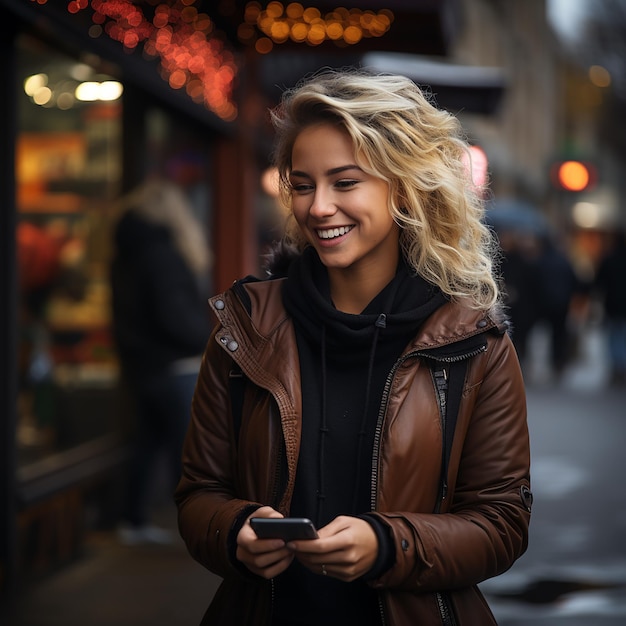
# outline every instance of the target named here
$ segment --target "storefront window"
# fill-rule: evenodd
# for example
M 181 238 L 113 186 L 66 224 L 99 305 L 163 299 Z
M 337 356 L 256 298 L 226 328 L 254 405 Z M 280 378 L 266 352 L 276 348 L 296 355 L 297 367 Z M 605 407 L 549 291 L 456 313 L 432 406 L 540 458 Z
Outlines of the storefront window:
M 19 382 L 17 437 L 18 467 L 22 467 L 115 430 L 114 406 L 118 369 L 111 337 L 108 271 L 111 256 L 110 225 L 113 202 L 120 192 L 121 166 L 121 85 L 93 59 L 78 61 L 32 38 L 21 36 L 18 42 L 18 127 L 16 156 L 18 269 L 20 293 L 18 370 Z

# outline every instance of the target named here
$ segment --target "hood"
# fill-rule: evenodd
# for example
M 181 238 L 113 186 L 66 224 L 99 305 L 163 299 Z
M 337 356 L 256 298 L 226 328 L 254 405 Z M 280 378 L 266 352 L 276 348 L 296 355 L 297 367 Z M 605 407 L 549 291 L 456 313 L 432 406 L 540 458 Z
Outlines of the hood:
M 308 247 L 289 267 L 289 276 L 283 287 L 283 301 L 288 312 L 312 342 L 318 345 L 324 340 L 328 348 L 340 357 L 353 359 L 356 355 L 367 356 L 373 341 L 378 338 L 383 342 L 402 338 L 407 340 L 414 335 L 423 321 L 447 301 L 438 288 L 412 273 L 404 263 L 399 264 L 395 277 L 368 305 L 360 315 L 348 314 L 336 309 L 332 303 L 327 270 L 312 247 Z M 346 347 L 350 348 L 350 355 L 346 354 Z

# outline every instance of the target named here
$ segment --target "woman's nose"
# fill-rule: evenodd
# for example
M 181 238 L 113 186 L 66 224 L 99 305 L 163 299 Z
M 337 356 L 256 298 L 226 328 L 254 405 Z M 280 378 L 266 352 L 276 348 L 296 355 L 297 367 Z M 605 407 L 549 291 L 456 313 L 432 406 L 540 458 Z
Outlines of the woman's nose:
M 317 188 L 314 195 L 312 203 L 309 210 L 310 215 L 318 218 L 322 218 L 334 214 L 337 210 L 332 197 L 332 194 L 326 193 Z

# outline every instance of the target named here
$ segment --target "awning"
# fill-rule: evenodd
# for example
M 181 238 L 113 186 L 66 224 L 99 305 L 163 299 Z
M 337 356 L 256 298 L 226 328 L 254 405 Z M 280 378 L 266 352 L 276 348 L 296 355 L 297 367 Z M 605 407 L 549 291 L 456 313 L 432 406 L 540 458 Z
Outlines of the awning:
M 506 86 L 506 76 L 501 68 L 458 65 L 437 61 L 422 56 L 385 52 L 369 52 L 362 55 L 344 53 L 337 55 L 307 52 L 297 53 L 292 50 L 274 52 L 260 59 L 260 79 L 263 90 L 271 100 L 278 101 L 283 90 L 293 86 L 304 76 L 321 68 L 361 67 L 379 72 L 403 74 L 433 94 L 437 105 L 451 111 L 484 114 L 492 114 L 496 110 Z
M 364 55 L 361 60 L 363 66 L 381 72 L 403 74 L 422 87 L 428 88 L 433 94 L 438 105 L 449 110 L 476 113 L 491 114 L 496 110 L 506 86 L 506 77 L 502 68 L 453 64 L 416 55 L 385 52 L 373 52 Z

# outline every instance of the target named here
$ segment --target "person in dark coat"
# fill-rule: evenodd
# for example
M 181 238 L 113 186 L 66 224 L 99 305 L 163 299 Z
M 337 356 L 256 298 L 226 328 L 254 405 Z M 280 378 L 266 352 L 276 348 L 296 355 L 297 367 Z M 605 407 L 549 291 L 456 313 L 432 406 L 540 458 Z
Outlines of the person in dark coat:
M 137 420 L 133 438 L 133 449 L 120 537 L 125 543 L 164 542 L 169 538 L 164 531 L 150 524 L 149 515 L 150 489 L 160 451 L 166 450 L 169 469 L 170 485 L 174 486 L 179 476 L 182 444 L 189 419 L 190 406 L 201 357 L 210 332 L 208 309 L 201 286 L 206 283 L 209 264 L 209 253 L 201 224 L 195 218 L 182 190 L 169 182 L 151 181 L 122 200 L 122 212 L 115 229 L 115 254 L 111 269 L 114 336 L 121 364 L 122 377 L 135 404 Z
M 624 278 L 626 274 L 626 232 L 617 233 L 613 246 L 600 263 L 596 277 L 595 286 L 601 295 L 607 329 L 608 345 L 611 372 L 610 377 L 610 383 L 618 385 L 626 385 L 626 289 L 624 289 Z
M 568 320 L 573 299 L 575 295 L 582 292 L 582 285 L 571 262 L 550 235 L 545 235 L 539 239 L 540 248 L 535 267 L 538 283 L 538 290 L 535 295 L 538 306 L 538 321 L 543 321 L 547 325 L 550 335 L 550 364 L 554 375 L 558 378 L 572 359 L 575 342 L 568 326 Z
M 537 301 L 538 283 L 538 277 L 536 269 L 537 245 L 537 236 L 532 233 L 521 233 L 514 230 L 503 229 L 498 232 L 498 237 L 502 252 L 500 271 L 503 284 L 504 298 L 511 328 L 511 336 L 521 363 L 524 368 L 527 363 L 529 338 L 532 330 L 538 319 L 538 305 Z

